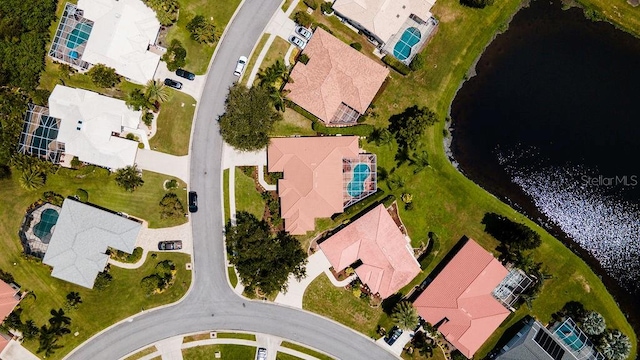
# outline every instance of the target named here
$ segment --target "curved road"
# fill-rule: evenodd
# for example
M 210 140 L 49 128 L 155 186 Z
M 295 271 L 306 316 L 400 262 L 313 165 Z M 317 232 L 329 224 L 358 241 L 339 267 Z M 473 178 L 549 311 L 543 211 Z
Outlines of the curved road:
M 182 334 L 219 329 L 249 331 L 275 335 L 309 345 L 341 359 L 349 360 L 362 358 L 381 359 L 396 359 L 393 355 L 375 344 L 369 339 L 345 327 L 311 313 L 267 303 L 243 300 L 232 291 L 227 281 L 221 208 L 221 159 L 222 143 L 216 119 L 223 111 L 227 88 L 237 79 L 231 74 L 239 55 L 248 55 L 272 16 L 281 4 L 281 0 L 246 0 L 228 28 L 210 70 L 196 116 L 192 141 L 190 187 L 199 193 L 199 211 L 191 216 L 194 242 L 193 268 L 194 276 L 191 290 L 183 300 L 175 305 L 142 313 L 95 336 L 69 354 L 67 359 L 117 359 L 157 341 Z

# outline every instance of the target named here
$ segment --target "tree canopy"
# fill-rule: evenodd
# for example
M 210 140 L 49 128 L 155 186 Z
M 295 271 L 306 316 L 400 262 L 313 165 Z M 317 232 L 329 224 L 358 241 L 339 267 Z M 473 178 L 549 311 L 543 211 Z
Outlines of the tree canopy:
M 236 216 L 236 226 L 228 222 L 225 226 L 227 250 L 230 262 L 236 267 L 242 282 L 248 291 L 259 289 L 266 294 L 287 290 L 288 275 L 292 274 L 299 280 L 305 276 L 306 255 L 295 238 L 283 231 L 276 234 L 271 234 L 267 222 L 263 220 L 259 220 L 253 215 L 247 212 L 238 212 Z
M 276 121 L 280 120 L 283 116 L 272 106 L 272 99 L 268 88 L 260 86 L 255 86 L 249 89 L 239 84 L 234 84 L 230 89 L 225 106 L 225 113 L 218 119 L 220 124 L 220 131 L 223 138 L 227 143 L 240 150 L 251 151 L 262 149 L 269 143 L 269 135 Z
M 87 74 L 95 85 L 104 88 L 109 88 L 113 87 L 120 82 L 120 76 L 116 73 L 115 69 L 109 67 L 103 64 L 96 64 L 90 68 Z
M 166 62 L 169 71 L 174 71 L 180 68 L 185 66 L 187 53 L 181 42 L 177 39 L 173 39 L 168 47 L 166 52 L 161 59 Z
M 541 238 L 539 234 L 523 224 L 515 222 L 501 215 L 493 213 L 486 213 L 482 221 L 485 226 L 485 231 L 494 237 L 509 248 L 517 251 L 534 249 L 541 245 Z
M 201 15 L 195 15 L 189 22 L 186 27 L 191 34 L 192 39 L 200 43 L 213 44 L 218 40 L 218 37 L 214 23 Z
M 413 330 L 418 323 L 418 315 L 417 311 L 411 302 L 407 301 L 400 301 L 394 308 L 393 312 L 391 316 L 395 323 L 400 329 L 405 330 Z
M 389 119 L 390 123 L 388 129 L 395 137 L 399 146 L 404 148 L 415 150 L 417 147 L 428 125 L 432 125 L 438 121 L 436 114 L 428 108 L 415 105 L 404 110 L 402 113 L 394 115 Z
M 116 171 L 116 175 L 115 180 L 118 186 L 123 187 L 126 191 L 133 192 L 137 188 L 143 185 L 144 181 L 140 172 L 135 165 L 133 166 L 127 166 Z

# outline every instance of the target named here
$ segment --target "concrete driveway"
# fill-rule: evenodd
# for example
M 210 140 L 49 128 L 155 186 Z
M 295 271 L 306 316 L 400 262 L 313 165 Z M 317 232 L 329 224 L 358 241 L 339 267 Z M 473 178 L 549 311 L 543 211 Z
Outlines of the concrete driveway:
M 294 307 L 302 309 L 303 297 L 306 289 L 315 278 L 329 269 L 331 265 L 325 255 L 320 250 L 309 257 L 306 269 L 307 276 L 299 282 L 292 276 L 289 277 L 288 286 L 288 291 L 285 293 L 279 293 L 275 299 L 275 303 L 288 305 Z
M 189 164 L 189 155 L 177 156 L 156 151 L 144 149 L 139 149 L 136 156 L 136 163 L 140 169 L 147 170 L 176 177 L 188 183 L 189 179 L 189 174 L 188 170 Z
M 195 80 L 190 80 L 177 76 L 175 73 L 168 70 L 164 61 L 161 61 L 158 66 L 154 78 L 159 80 L 163 82 L 165 78 L 169 78 L 176 81 L 180 82 L 184 85 L 179 91 L 183 92 L 190 95 L 196 99 L 199 99 L 205 84 L 206 80 L 206 75 L 196 75 Z

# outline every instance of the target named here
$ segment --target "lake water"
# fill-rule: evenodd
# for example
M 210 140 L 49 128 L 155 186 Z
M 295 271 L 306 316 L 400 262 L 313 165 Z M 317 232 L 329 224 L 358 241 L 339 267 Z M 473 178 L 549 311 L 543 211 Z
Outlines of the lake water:
M 455 160 L 467 176 L 543 225 L 585 259 L 602 277 L 638 329 L 638 307 L 633 305 L 640 296 L 640 129 L 640 41 L 606 23 L 586 20 L 579 9 L 562 10 L 559 0 L 553 3 L 538 0 L 516 14 L 507 32 L 496 37 L 476 65 L 477 74 L 462 86 L 452 105 L 453 133 L 452 149 Z

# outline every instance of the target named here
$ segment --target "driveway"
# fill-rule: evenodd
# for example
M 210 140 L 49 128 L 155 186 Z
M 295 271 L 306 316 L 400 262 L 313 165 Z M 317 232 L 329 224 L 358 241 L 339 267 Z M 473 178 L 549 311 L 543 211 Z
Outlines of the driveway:
M 184 85 L 179 91 L 183 92 L 191 96 L 195 99 L 199 99 L 202 91 L 204 87 L 206 80 L 206 75 L 196 75 L 195 80 L 190 80 L 177 76 L 175 73 L 168 70 L 164 61 L 161 61 L 158 66 L 154 78 L 159 80 L 163 82 L 165 78 L 169 78 L 176 81 L 180 82 Z
M 144 149 L 139 149 L 136 158 L 136 163 L 140 169 L 151 171 L 176 177 L 188 183 L 189 179 L 188 173 L 189 159 L 189 155 L 181 156 L 177 156 L 156 151 Z
M 314 279 L 329 269 L 331 265 L 326 257 L 321 251 L 318 251 L 308 258 L 308 263 L 306 267 L 307 276 L 299 282 L 293 276 L 289 276 L 288 289 L 287 293 L 279 293 L 275 299 L 275 303 L 282 304 L 302 309 L 303 297 L 306 289 Z

